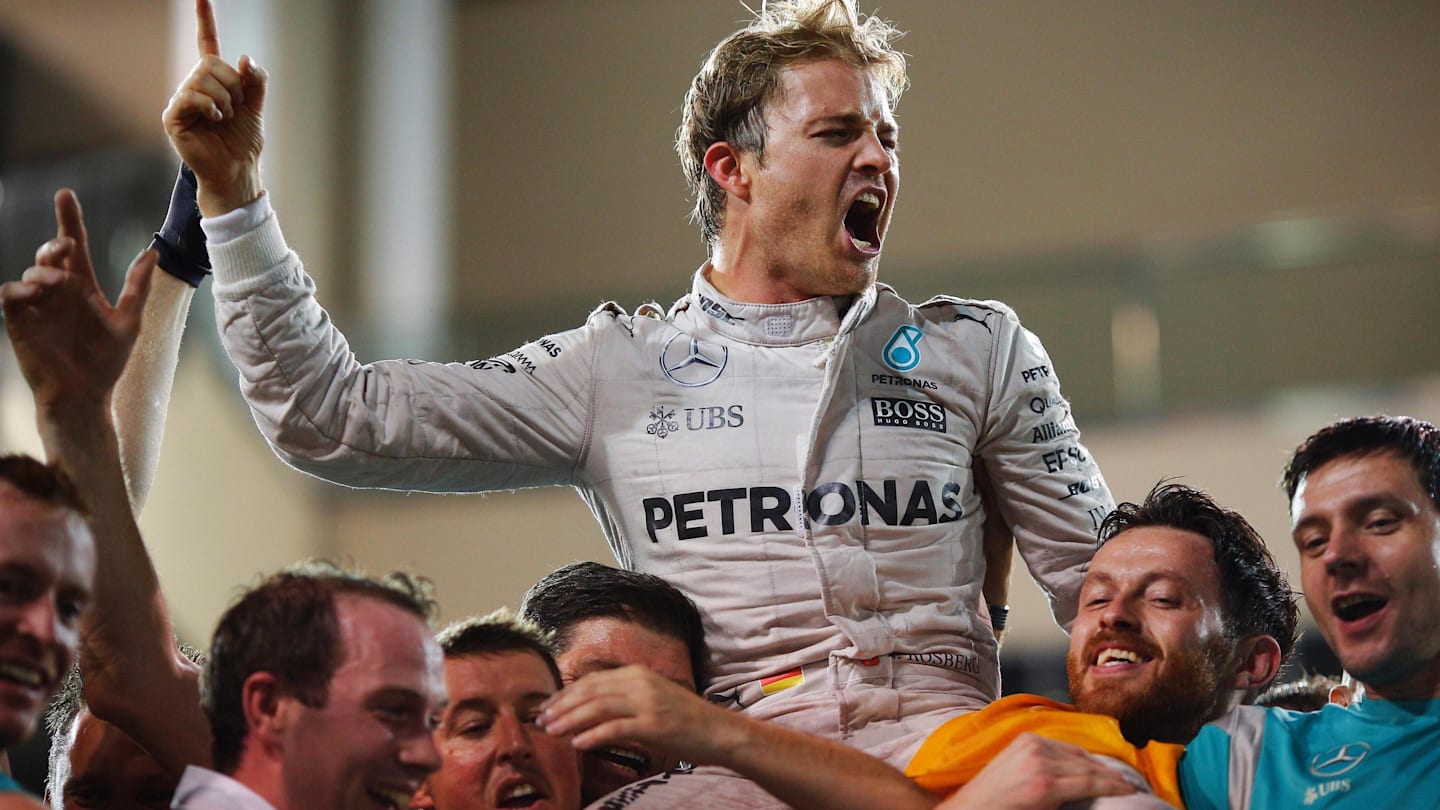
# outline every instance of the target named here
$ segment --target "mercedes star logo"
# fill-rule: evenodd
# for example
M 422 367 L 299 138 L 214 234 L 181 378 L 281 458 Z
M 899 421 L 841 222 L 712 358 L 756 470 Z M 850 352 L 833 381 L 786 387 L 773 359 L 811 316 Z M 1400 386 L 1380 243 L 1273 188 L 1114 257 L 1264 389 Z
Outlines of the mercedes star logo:
M 1362 741 L 1340 746 L 1312 758 L 1309 764 L 1309 770 L 1315 777 L 1332 778 L 1345 774 L 1357 766 L 1368 754 L 1370 746 Z
M 728 360 L 728 348 L 706 343 L 682 333 L 677 333 L 665 343 L 660 360 L 661 367 L 667 378 L 676 384 L 685 387 L 700 387 L 711 383 L 720 376 Z

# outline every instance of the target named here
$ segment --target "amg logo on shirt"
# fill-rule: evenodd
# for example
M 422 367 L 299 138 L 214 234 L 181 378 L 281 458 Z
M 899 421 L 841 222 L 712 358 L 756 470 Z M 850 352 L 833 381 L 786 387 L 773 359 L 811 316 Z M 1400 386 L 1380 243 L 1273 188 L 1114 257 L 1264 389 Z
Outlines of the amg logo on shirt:
M 946 433 L 946 410 L 938 403 L 900 398 L 872 397 L 871 401 L 874 424 L 878 426 L 892 426 L 920 429 Z

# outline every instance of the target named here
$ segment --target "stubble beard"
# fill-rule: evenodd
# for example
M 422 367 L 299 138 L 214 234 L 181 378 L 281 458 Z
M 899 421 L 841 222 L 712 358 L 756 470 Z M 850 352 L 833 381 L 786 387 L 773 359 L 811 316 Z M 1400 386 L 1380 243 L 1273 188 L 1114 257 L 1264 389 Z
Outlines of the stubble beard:
M 1221 677 L 1227 644 L 1219 639 L 1201 651 L 1161 659 L 1162 665 L 1154 677 L 1101 688 L 1085 689 L 1084 667 L 1073 655 L 1066 658 L 1072 703 L 1083 712 L 1110 716 L 1116 718 L 1127 742 L 1140 746 L 1151 740 L 1181 744 L 1190 742 L 1203 725 L 1218 714 L 1222 699 Z

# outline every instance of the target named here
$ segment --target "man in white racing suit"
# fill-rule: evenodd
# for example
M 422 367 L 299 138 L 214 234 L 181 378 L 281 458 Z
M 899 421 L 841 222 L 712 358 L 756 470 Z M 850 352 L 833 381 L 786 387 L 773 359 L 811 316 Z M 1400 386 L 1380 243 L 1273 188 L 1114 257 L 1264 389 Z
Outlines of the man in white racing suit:
M 753 22 L 717 46 L 688 93 L 678 146 L 711 250 L 689 293 L 668 311 L 601 306 L 580 328 L 534 341 L 505 355 L 472 363 L 358 362 L 313 296 L 314 285 L 286 244 L 259 179 L 260 117 L 266 74 L 245 58 L 234 68 L 206 54 L 165 112 L 172 143 L 197 176 L 223 338 L 258 424 L 280 456 L 301 470 L 350 486 L 453 493 L 570 484 L 587 500 L 622 566 L 663 576 L 693 598 L 703 614 L 713 661 L 710 697 L 803 730 L 849 742 L 901 766 L 927 732 L 958 710 L 980 708 L 998 695 L 996 643 L 981 595 L 985 514 L 974 478 L 983 464 L 1001 513 L 1061 625 L 1068 627 L 1098 525 L 1114 504 L 1095 463 L 1083 446 L 1044 348 L 1002 303 L 941 298 L 913 306 L 874 278 L 899 183 L 893 106 L 905 84 L 903 57 L 889 45 L 895 30 L 842 0 L 769 3 Z

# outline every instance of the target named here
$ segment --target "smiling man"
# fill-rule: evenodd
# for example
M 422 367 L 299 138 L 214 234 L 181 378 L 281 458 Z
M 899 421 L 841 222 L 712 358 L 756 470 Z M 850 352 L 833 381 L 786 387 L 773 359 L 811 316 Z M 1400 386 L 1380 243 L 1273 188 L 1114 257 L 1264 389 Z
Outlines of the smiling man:
M 44 707 L 73 662 L 79 641 L 81 614 L 90 601 L 96 569 L 96 555 L 93 537 L 85 519 L 85 512 L 74 486 L 62 472 L 27 456 L 0 456 L 0 751 L 29 738 Z M 40 807 L 6 774 L 0 774 L 0 807 Z
M 300 469 L 346 485 L 449 492 L 570 484 L 587 499 L 623 567 L 660 576 L 683 590 L 706 616 L 711 698 L 760 718 L 853 744 L 898 766 L 942 719 L 998 697 L 997 643 L 983 594 L 986 512 L 976 478 L 986 471 L 998 507 L 989 517 L 1012 530 L 1032 574 L 1051 596 L 1055 618 L 1068 627 L 1098 525 L 1113 504 L 1099 469 L 1083 445 L 1045 349 L 1002 303 L 945 298 L 914 306 L 875 279 L 900 188 L 896 105 L 907 82 L 894 28 L 843 0 L 775 1 L 714 49 L 687 92 L 676 146 L 709 252 L 686 295 L 667 312 L 603 305 L 578 329 L 539 339 L 501 357 L 465 364 L 406 361 L 359 364 L 314 297 L 314 286 L 285 242 L 259 172 L 266 73 L 245 57 L 234 68 L 222 60 L 207 2 L 201 2 L 199 61 L 163 116 L 172 144 L 196 175 L 223 336 L 256 421 L 281 457 Z
M 1365 699 L 1347 708 L 1332 706 L 1304 714 L 1247 707 L 1204 729 L 1187 752 L 1181 770 L 1186 805 L 1191 808 L 1306 806 L 1319 808 L 1440 807 L 1440 784 L 1432 777 L 1440 761 L 1440 592 L 1440 433 L 1433 425 L 1408 417 L 1351 418 L 1324 428 L 1302 443 L 1288 463 L 1283 482 L 1291 504 L 1292 536 L 1300 555 L 1305 599 L 1321 633 L 1345 669 L 1364 686 Z
M 944 807 L 1055 807 L 1063 802 L 1142 791 L 1147 795 L 1124 797 L 1122 807 L 1161 807 L 1180 802 L 1175 766 L 1182 747 L 1206 724 L 1261 692 L 1294 646 L 1298 616 L 1293 594 L 1260 537 L 1243 517 L 1218 505 L 1204 493 L 1180 484 L 1159 485 L 1141 504 L 1123 503 L 1110 515 L 1100 531 L 1101 544 L 1086 578 L 1066 660 L 1072 707 L 1027 694 L 1007 697 L 983 711 L 956 718 L 930 737 L 906 772 L 935 791 L 964 787 L 945 801 Z
M 223 615 L 214 635 L 202 682 L 202 707 L 212 730 L 214 770 L 191 765 L 177 787 L 173 806 L 179 810 L 402 810 L 425 778 L 440 765 L 430 729 L 445 700 L 440 653 L 426 622 L 434 607 L 422 583 L 398 573 L 377 580 L 349 573 L 327 563 L 312 562 L 285 569 L 249 591 Z

